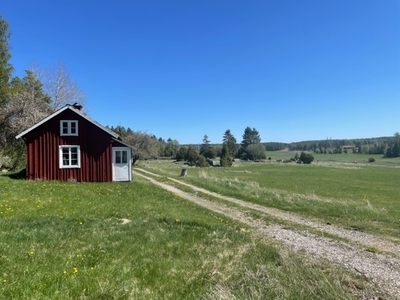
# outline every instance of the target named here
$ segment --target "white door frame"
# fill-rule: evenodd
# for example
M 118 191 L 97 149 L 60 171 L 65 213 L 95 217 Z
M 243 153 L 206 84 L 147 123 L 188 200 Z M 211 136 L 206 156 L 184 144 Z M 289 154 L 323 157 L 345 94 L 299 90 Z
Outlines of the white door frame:
M 131 181 L 132 177 L 131 162 L 131 149 L 128 147 L 112 147 L 112 173 L 113 181 Z M 119 155 L 117 155 L 117 152 L 119 152 Z M 126 154 L 126 156 L 124 155 L 122 154 Z

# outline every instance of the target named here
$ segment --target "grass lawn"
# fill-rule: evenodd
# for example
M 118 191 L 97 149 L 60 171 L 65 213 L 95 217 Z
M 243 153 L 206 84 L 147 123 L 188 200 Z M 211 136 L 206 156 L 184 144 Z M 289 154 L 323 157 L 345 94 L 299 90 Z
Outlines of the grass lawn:
M 391 238 L 400 239 L 400 198 L 400 168 L 360 164 L 320 162 L 309 165 L 300 165 L 292 163 L 266 162 L 262 163 L 244 162 L 235 163 L 231 169 L 217 168 L 189 168 L 188 172 L 189 176 L 181 179 L 219 193 L 267 206 L 298 213 L 325 222 L 329 222 L 347 228 L 351 226 L 356 226 L 362 230 Z M 140 166 L 165 175 L 179 177 L 181 167 L 189 167 L 182 164 L 163 161 L 142 162 Z
M 0 180 L 0 299 L 354 299 L 354 291 L 363 288 L 364 280 L 328 263 L 311 260 L 300 253 L 295 253 L 274 243 L 253 236 L 240 224 L 199 207 L 173 194 L 160 189 L 137 177 L 131 183 L 82 183 L 15 180 L 3 175 Z

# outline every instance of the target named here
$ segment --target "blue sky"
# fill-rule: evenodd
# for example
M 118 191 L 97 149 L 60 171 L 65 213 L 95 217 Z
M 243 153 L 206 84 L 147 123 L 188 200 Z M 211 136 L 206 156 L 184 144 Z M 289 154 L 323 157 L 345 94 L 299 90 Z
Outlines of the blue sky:
M 120 125 L 168 139 L 177 139 L 181 144 L 202 142 L 203 135 L 207 134 L 212 143 L 220 143 L 225 130 L 229 128 L 239 142 L 246 126 L 258 129 L 263 142 L 291 142 L 329 138 L 342 139 L 391 136 L 400 129 L 400 0 L 309 0 L 217 1 L 213 0 L 193 1 L 157 1 L 109 0 L 85 1 L 1 0 L 0 13 L 9 24 L 12 35 L 10 42 L 14 75 L 22 76 L 25 69 L 34 63 L 45 67 L 60 62 L 65 63 L 71 77 L 86 94 L 86 109 L 92 118 L 104 125 Z

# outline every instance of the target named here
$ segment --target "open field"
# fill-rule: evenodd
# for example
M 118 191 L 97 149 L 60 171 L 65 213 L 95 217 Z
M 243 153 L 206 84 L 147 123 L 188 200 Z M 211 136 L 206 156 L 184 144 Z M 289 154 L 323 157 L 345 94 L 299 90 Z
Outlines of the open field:
M 175 194 L 164 191 L 137 177 L 130 183 L 89 183 L 30 181 L 11 179 L 5 175 L 0 177 L 0 299 L 352 299 L 362 296 L 366 280 L 327 262 L 313 260 L 300 253 L 296 253 L 269 240 L 262 240 L 250 234 L 244 225 L 190 203 Z
M 309 165 L 303 165 L 284 163 L 266 162 L 262 163 L 244 162 L 235 163 L 231 169 L 217 168 L 189 168 L 184 164 L 164 161 L 142 162 L 141 166 L 163 175 L 179 177 L 181 168 L 188 168 L 188 177 L 181 179 L 196 185 L 218 193 L 263 205 L 297 213 L 306 217 L 316 219 L 324 223 L 328 222 L 346 228 L 356 228 L 363 231 L 376 234 L 391 240 L 400 241 L 400 199 L 400 168 L 341 162 L 342 163 L 322 162 Z
M 346 155 L 345 153 L 339 154 L 318 154 L 312 153 L 316 161 L 328 161 L 356 163 L 368 163 L 368 158 L 374 158 L 377 163 L 393 165 L 397 164 L 400 168 L 400 158 L 386 158 L 382 156 L 384 155 L 378 154 L 354 154 L 349 151 Z M 293 157 L 298 153 L 300 155 L 301 151 L 267 151 L 266 154 L 267 158 L 270 157 L 274 160 L 281 159 L 289 159 Z

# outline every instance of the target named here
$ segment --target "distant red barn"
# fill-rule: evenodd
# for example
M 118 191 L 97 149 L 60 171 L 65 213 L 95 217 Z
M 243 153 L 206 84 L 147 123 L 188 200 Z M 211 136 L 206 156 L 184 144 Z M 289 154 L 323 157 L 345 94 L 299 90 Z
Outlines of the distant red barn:
M 81 106 L 75 104 L 65 106 L 15 137 L 24 139 L 26 146 L 26 178 L 30 180 L 57 180 L 96 181 L 100 182 L 115 181 L 131 181 L 131 147 L 121 141 L 117 134 L 93 120 L 81 111 Z

